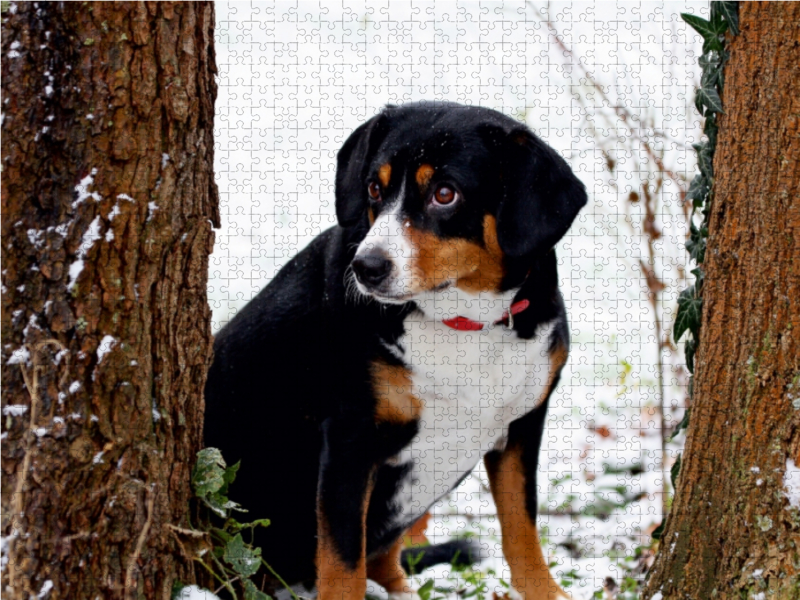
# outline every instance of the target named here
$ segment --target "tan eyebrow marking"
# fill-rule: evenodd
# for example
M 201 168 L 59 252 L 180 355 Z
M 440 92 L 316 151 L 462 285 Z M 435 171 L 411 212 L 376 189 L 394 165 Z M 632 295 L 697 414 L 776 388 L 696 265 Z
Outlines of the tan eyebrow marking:
M 427 186 L 434 173 L 434 169 L 431 165 L 427 164 L 422 164 L 418 169 L 416 173 L 416 180 L 420 188 L 424 190 Z
M 390 181 L 392 168 L 390 164 L 387 163 L 382 165 L 379 169 L 378 173 L 378 177 L 383 187 L 387 187 Z

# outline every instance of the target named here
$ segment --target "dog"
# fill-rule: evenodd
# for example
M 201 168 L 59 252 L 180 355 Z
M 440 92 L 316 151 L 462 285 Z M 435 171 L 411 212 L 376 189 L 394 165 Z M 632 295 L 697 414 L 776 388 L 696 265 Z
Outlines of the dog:
M 233 498 L 258 517 L 269 517 L 273 524 L 256 538 L 268 563 L 287 581 L 315 583 L 321 600 L 363 600 L 368 576 L 385 587 L 392 598 L 415 598 L 401 565 L 403 534 L 484 459 L 501 526 L 503 551 L 511 570 L 511 584 L 526 600 L 568 598 L 550 574 L 537 534 L 537 466 L 548 401 L 567 358 L 569 339 L 566 310 L 559 290 L 555 247 L 588 199 L 583 185 L 561 157 L 523 124 L 491 109 L 439 102 L 388 106 L 349 135 L 337 156 L 335 203 L 338 225 L 324 231 L 299 253 L 217 334 L 206 389 L 205 441 L 231 461 L 242 461 Z

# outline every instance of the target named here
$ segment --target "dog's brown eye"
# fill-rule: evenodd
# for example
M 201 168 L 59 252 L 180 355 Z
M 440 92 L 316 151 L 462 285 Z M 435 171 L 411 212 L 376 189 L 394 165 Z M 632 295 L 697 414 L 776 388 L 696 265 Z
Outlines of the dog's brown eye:
M 374 200 L 380 200 L 381 195 L 381 191 L 380 187 L 378 183 L 373 181 L 368 184 L 368 193 L 370 197 Z
M 434 194 L 434 200 L 439 204 L 444 205 L 448 205 L 452 203 L 456 198 L 457 194 L 455 190 L 448 186 L 442 185 L 437 188 Z

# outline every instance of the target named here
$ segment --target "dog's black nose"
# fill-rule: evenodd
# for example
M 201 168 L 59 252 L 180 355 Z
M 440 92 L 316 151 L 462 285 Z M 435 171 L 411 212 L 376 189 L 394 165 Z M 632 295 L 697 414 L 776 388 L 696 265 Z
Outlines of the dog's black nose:
M 376 286 L 382 282 L 389 274 L 392 268 L 392 262 L 385 257 L 382 253 L 370 253 L 355 258 L 352 263 L 353 270 L 359 282 L 365 285 Z

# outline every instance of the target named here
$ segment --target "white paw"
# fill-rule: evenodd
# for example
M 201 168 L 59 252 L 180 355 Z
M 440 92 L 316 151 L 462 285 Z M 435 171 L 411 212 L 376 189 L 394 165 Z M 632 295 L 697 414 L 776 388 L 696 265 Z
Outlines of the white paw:
M 403 591 L 401 592 L 393 592 L 389 593 L 389 600 L 421 600 L 419 595 L 414 591 Z

